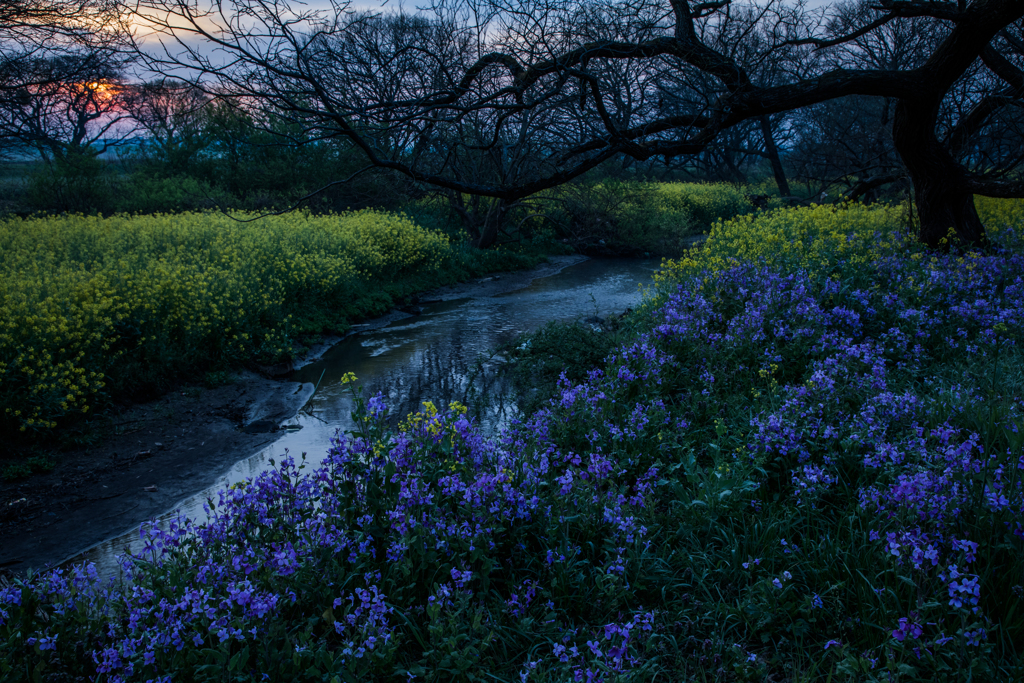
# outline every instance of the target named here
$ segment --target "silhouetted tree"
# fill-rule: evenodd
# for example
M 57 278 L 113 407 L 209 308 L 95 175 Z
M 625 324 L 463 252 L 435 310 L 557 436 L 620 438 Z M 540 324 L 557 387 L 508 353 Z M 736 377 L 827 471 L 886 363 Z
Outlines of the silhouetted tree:
M 92 175 L 98 167 L 95 159 L 124 136 L 123 88 L 125 68 L 134 60 L 127 22 L 113 0 L 4 0 L 0 5 L 0 149 L 11 150 L 17 148 L 39 155 L 66 178 Z
M 211 97 L 202 90 L 184 82 L 172 79 L 163 79 L 132 86 L 123 99 L 123 107 L 146 136 L 144 150 L 146 157 L 161 164 L 168 174 L 187 173 L 195 162 L 198 155 L 211 144 L 211 133 L 209 129 L 210 113 L 214 105 Z
M 779 0 L 770 0 L 745 13 L 746 29 L 723 32 L 740 3 L 729 0 L 634 0 L 583 4 L 561 0 L 436 0 L 424 18 L 386 18 L 346 14 L 341 4 L 322 14 L 279 0 L 215 0 L 201 7 L 192 0 L 140 0 L 134 11 L 162 31 L 164 49 L 152 64 L 168 71 L 190 67 L 199 79 L 217 79 L 221 86 L 262 101 L 327 136 L 345 136 L 361 149 L 371 163 L 454 192 L 491 197 L 505 206 L 581 175 L 620 154 L 640 160 L 700 154 L 731 128 L 852 95 L 892 100 L 892 143 L 915 189 L 921 240 L 936 247 L 952 227 L 965 242 L 983 241 L 985 232 L 973 204 L 972 196 L 1024 197 L 1024 182 L 996 147 L 977 152 L 1024 93 L 1020 44 L 1024 3 L 1017 0 L 879 0 L 849 23 L 827 8 L 815 13 Z M 918 62 L 898 67 L 852 64 L 844 55 L 868 38 L 910 23 L 924 25 L 935 38 Z M 759 82 L 750 66 L 794 50 L 809 57 L 803 65 Z M 674 83 L 677 106 L 665 109 L 666 83 Z M 965 94 L 971 95 L 958 110 L 943 103 Z M 699 84 L 688 97 L 679 97 L 678 84 Z M 197 48 L 196 37 L 206 40 L 211 48 Z M 488 158 L 486 174 L 477 162 Z M 366 34 L 383 36 L 366 43 Z

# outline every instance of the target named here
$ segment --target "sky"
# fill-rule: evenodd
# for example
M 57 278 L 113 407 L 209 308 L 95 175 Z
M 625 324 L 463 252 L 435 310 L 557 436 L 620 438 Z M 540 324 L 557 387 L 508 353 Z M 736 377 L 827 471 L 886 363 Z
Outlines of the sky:
M 381 3 L 373 0 L 354 0 L 352 3 L 352 8 L 358 11 L 381 9 Z M 388 0 L 383 9 L 387 10 L 396 8 L 403 5 L 408 10 L 415 10 L 416 0 L 400 3 L 395 0 Z M 817 8 L 826 6 L 833 4 L 834 0 L 809 0 L 807 4 L 812 8 Z M 306 4 L 311 8 L 326 8 L 330 5 L 325 2 L 315 0 L 311 0 Z
M 411 13 L 415 13 L 418 7 L 426 4 L 431 0 L 362 0 L 349 0 L 349 9 L 357 12 L 366 11 L 395 12 L 402 10 Z M 316 10 L 329 12 L 331 8 L 330 0 L 281 0 L 289 3 L 298 11 Z M 214 56 L 210 49 L 205 46 L 202 40 L 194 36 L 187 36 L 184 42 L 209 58 Z M 144 26 L 140 26 L 139 36 L 142 40 L 143 45 L 152 50 L 159 51 L 156 44 L 156 40 L 151 36 Z M 807 0 L 807 6 L 811 8 L 821 8 L 834 4 L 835 0 Z M 171 43 L 172 53 L 181 51 Z M 150 77 L 145 74 L 139 74 L 144 81 Z M 199 0 L 200 6 L 211 0 Z M 226 0 L 224 5 L 231 6 L 231 0 Z M 340 4 L 347 0 L 335 0 Z M 737 4 L 742 4 L 744 0 L 737 0 Z
M 381 3 L 374 0 L 353 0 L 351 5 L 352 9 L 359 11 L 380 10 L 380 9 L 393 11 L 397 8 L 403 6 L 408 11 L 415 11 L 416 0 L 406 0 L 403 2 L 400 0 L 388 0 L 382 8 Z M 833 4 L 834 0 L 808 0 L 808 7 L 815 8 L 823 7 Z M 308 0 L 307 5 L 312 9 L 316 9 L 320 8 L 325 9 L 329 7 L 329 3 L 316 0 Z
M 411 13 L 415 13 L 418 7 L 424 4 L 430 0 L 348 0 L 350 9 L 357 12 L 368 11 L 394 12 L 402 10 Z M 327 0 L 292 0 L 292 4 L 299 10 L 303 9 L 328 12 L 331 8 L 331 3 Z M 833 4 L 835 0 L 807 0 L 807 7 L 816 8 L 826 7 Z M 344 3 L 346 0 L 335 0 L 339 3 Z M 738 5 L 744 0 L 737 0 Z

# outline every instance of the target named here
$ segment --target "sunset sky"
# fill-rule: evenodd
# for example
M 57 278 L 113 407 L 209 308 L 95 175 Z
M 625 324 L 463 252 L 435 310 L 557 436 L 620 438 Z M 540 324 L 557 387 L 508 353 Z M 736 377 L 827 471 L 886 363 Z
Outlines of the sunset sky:
M 422 0 L 365 0 L 351 0 L 348 8 L 353 11 L 378 11 L 387 13 L 403 11 L 416 14 L 418 6 L 423 6 Z M 295 11 L 307 11 L 311 10 L 328 12 L 331 8 L 331 3 L 325 0 L 307 0 L 303 2 L 295 2 L 291 5 Z M 810 8 L 820 8 L 835 4 L 835 0 L 808 0 L 806 4 Z M 144 42 L 148 42 L 152 45 L 152 40 L 146 40 L 147 30 L 142 22 L 137 22 L 140 27 L 140 36 L 144 38 Z M 191 37 L 185 41 L 193 45 L 197 44 L 197 39 Z M 741 0 L 736 4 L 744 4 Z

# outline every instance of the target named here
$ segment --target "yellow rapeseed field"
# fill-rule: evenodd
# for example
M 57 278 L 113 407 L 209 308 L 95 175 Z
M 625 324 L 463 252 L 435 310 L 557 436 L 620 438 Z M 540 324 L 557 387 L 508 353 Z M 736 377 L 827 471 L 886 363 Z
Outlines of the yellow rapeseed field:
M 611 181 L 588 186 L 590 195 L 598 202 L 603 198 L 608 202 L 611 213 L 622 229 L 629 230 L 639 223 L 652 230 L 660 226 L 674 229 L 703 229 L 718 219 L 731 217 L 751 211 L 753 207 L 748 198 L 749 187 L 726 183 Z M 556 191 L 547 191 L 536 196 L 542 199 L 558 196 Z
M 727 183 L 694 183 L 672 182 L 670 183 L 648 183 L 642 184 L 651 189 L 655 198 L 652 205 L 637 208 L 650 210 L 662 214 L 680 214 L 688 216 L 697 223 L 706 226 L 723 217 L 730 217 L 750 211 L 752 207 L 747 197 L 750 188 Z
M 52 429 L 64 415 L 87 412 L 105 385 L 112 368 L 129 363 L 194 363 L 206 359 L 277 358 L 290 351 L 290 327 L 296 306 L 342 305 L 375 281 L 388 282 L 411 273 L 440 268 L 453 250 L 446 237 L 418 226 L 403 216 L 369 210 L 327 217 L 296 213 L 244 223 L 214 212 L 147 216 L 16 218 L 0 221 L 0 424 L 23 431 Z
M 981 219 L 989 232 L 997 233 L 1002 228 L 1008 226 L 1024 226 L 1024 200 L 1016 199 L 1001 199 L 975 196 L 975 204 Z
M 704 270 L 717 271 L 739 263 L 758 263 L 788 271 L 799 268 L 828 272 L 839 263 L 855 266 L 898 250 L 918 248 L 915 238 L 906 228 L 909 215 L 907 205 L 864 204 L 845 204 L 787 208 L 740 216 L 714 224 L 703 247 L 675 260 L 665 260 L 655 279 L 659 283 L 670 283 Z M 998 234 L 1005 226 L 1024 226 L 1024 200 L 1003 200 L 978 197 L 976 203 L 980 215 L 990 234 Z
M 779 209 L 763 213 L 742 215 L 727 221 L 719 221 L 714 224 L 703 247 L 679 259 L 666 261 L 656 278 L 658 282 L 679 280 L 686 275 L 706 270 L 718 271 L 741 262 L 754 262 L 785 269 L 821 267 L 845 257 L 862 263 L 878 250 L 902 238 L 895 229 L 905 217 L 905 208 L 892 206 L 853 204 L 841 207 L 825 205 Z

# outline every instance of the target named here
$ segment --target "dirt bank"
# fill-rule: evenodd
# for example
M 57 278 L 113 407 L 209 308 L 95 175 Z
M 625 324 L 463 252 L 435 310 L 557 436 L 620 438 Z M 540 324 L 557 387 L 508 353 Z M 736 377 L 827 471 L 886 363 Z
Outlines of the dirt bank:
M 0 566 L 18 571 L 53 564 L 109 537 L 165 512 L 189 494 L 209 485 L 234 462 L 277 438 L 272 430 L 277 423 L 293 416 L 313 393 L 313 385 L 271 380 L 246 371 L 230 384 L 215 388 L 187 387 L 150 402 L 123 409 L 109 415 L 108 435 L 95 445 L 60 454 L 53 472 L 0 486 Z
M 213 388 L 186 386 L 158 399 L 108 413 L 106 436 L 95 444 L 60 454 L 55 470 L 20 481 L 0 483 L 0 568 L 20 572 L 56 564 L 102 541 L 122 533 L 173 508 L 187 496 L 212 484 L 233 464 L 276 440 L 275 425 L 294 416 L 312 395 L 313 386 L 242 371 L 231 384 Z M 527 287 L 534 279 L 551 275 L 586 258 L 579 256 L 560 256 L 534 270 L 501 274 L 420 294 L 419 302 L 489 297 Z M 352 333 L 379 328 L 415 313 L 398 310 L 354 327 Z M 315 346 L 296 366 L 316 361 L 340 336 Z

